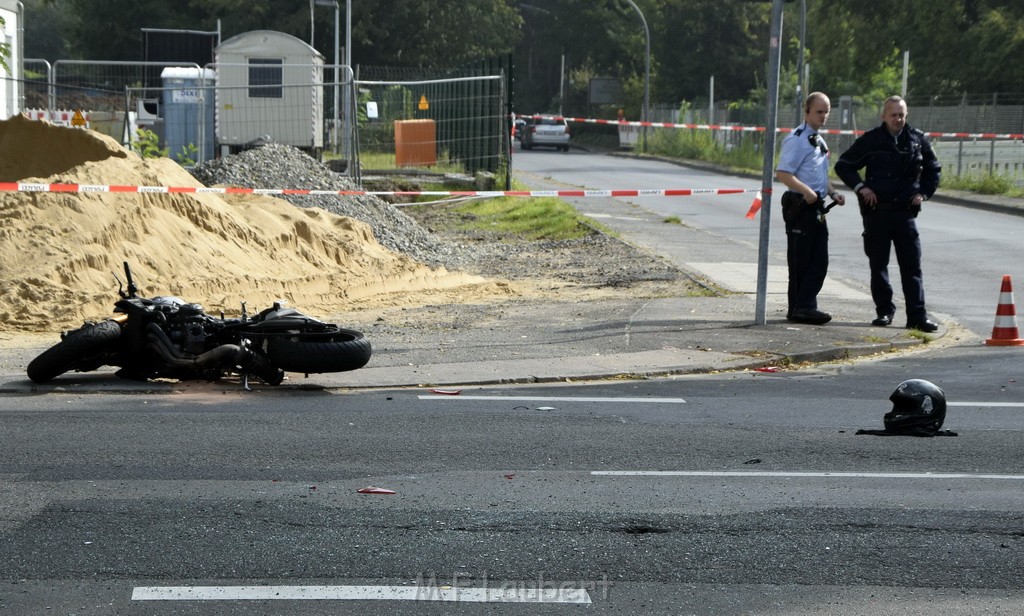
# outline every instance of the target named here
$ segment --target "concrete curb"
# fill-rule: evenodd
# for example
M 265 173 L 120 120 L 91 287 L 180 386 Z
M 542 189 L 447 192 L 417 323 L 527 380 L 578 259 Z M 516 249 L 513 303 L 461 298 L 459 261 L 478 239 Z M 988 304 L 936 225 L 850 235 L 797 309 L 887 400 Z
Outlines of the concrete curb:
M 254 381 L 253 388 L 265 392 L 305 390 L 336 391 L 529 384 L 659 378 L 682 375 L 748 371 L 757 369 L 843 361 L 904 350 L 924 344 L 921 340 L 909 339 L 875 343 L 846 345 L 789 353 L 765 353 L 765 357 L 752 358 L 747 354 L 704 351 L 681 353 L 696 357 L 689 361 L 672 361 L 680 353 L 657 351 L 615 354 L 604 357 L 573 357 L 484 362 L 474 361 L 427 365 L 370 367 L 351 372 L 312 376 L 308 381 L 299 375 L 277 387 L 266 386 Z M 0 394 L 43 394 L 50 393 L 163 395 L 181 393 L 186 390 L 233 389 L 242 387 L 237 381 L 143 382 L 121 380 L 111 371 L 66 375 L 51 383 L 36 384 L 22 375 L 3 375 L 0 379 Z M 619 368 L 628 365 L 638 366 L 633 369 Z

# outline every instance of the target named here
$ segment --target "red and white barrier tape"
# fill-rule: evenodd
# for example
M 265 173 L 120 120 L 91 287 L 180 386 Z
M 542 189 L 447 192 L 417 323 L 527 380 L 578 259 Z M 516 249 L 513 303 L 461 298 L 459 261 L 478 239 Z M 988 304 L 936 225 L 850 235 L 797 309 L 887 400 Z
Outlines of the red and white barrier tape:
M 706 124 L 690 124 L 613 120 L 586 118 L 575 118 L 555 116 L 536 116 L 517 116 L 525 118 L 557 117 L 569 122 L 637 127 L 676 128 L 749 132 L 765 132 L 767 127 L 759 126 L 749 126 Z M 926 136 L 939 138 L 1019 140 L 1024 139 L 1024 134 L 1014 133 L 978 133 L 956 132 L 925 132 Z M 821 129 L 817 132 L 825 134 L 862 135 L 867 131 L 862 130 Z M 794 128 L 777 128 L 776 132 L 786 133 L 793 132 Z
M 68 127 L 78 126 L 83 127 L 88 127 L 90 123 L 90 112 L 85 112 L 78 110 L 56 110 L 51 112 L 44 109 L 23 109 L 22 114 L 32 121 L 47 121 L 53 124 Z
M 208 193 L 219 194 L 286 195 L 373 196 L 443 196 L 470 197 L 659 197 L 756 193 L 761 190 L 734 188 L 725 189 L 705 188 L 683 189 L 569 190 L 543 191 L 373 191 L 351 190 L 275 189 L 266 189 L 223 187 L 177 187 L 122 185 L 92 185 L 80 184 L 0 182 L 0 192 L 92 193 L 134 193 L 195 194 Z

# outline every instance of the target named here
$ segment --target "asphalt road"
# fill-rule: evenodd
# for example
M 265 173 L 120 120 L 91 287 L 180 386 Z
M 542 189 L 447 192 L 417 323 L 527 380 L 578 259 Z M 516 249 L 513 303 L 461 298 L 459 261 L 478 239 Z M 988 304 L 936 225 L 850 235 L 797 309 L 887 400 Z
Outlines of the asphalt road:
M 979 335 L 990 334 L 1003 275 L 1011 275 L 1018 285 L 1024 283 L 1024 216 L 966 208 L 930 200 L 917 220 L 923 244 L 923 268 L 928 309 L 953 317 Z M 610 156 L 573 150 L 568 153 L 547 150 L 515 151 L 513 167 L 534 185 L 582 186 L 589 189 L 760 188 L 760 180 L 718 174 L 662 162 Z M 660 215 L 677 217 L 686 225 L 702 229 L 718 241 L 694 246 L 690 254 L 676 255 L 683 265 L 708 262 L 728 262 L 757 263 L 761 223 L 744 218 L 753 200 L 750 194 L 734 195 L 700 195 L 685 197 L 636 197 L 627 201 Z M 844 191 L 851 204 L 834 210 L 829 214 L 829 280 L 868 293 L 868 263 L 863 251 L 860 216 L 851 192 Z M 777 202 L 771 220 L 769 264 L 785 266 L 786 238 Z M 898 310 L 902 310 L 897 263 L 893 257 L 890 269 L 897 294 Z M 573 202 L 586 214 L 591 200 L 578 199 Z M 777 192 L 786 188 L 775 183 Z
M 218 386 L 178 396 L 17 396 L 0 399 L 2 466 L 1 614 L 150 614 L 341 614 L 383 609 L 391 613 L 560 613 L 583 609 L 604 613 L 833 613 L 837 614 L 918 613 L 1018 613 L 1024 602 L 1024 537 L 1021 393 L 1014 350 L 971 357 L 955 349 L 934 354 L 781 374 L 737 374 L 577 386 L 464 390 L 456 397 L 411 390 L 359 393 L 241 394 Z M 369 585 L 381 596 L 419 583 L 421 588 L 531 588 L 552 586 L 566 601 L 585 591 L 590 604 L 494 603 L 406 601 L 146 601 L 138 597 L 172 587 L 257 586 L 320 592 Z M 878 428 L 895 375 L 925 375 L 943 384 L 953 401 L 946 426 L 959 436 L 922 439 L 857 435 L 858 428 Z M 396 494 L 358 494 L 371 485 Z
M 1024 413 L 1019 350 L 971 346 L 779 373 L 737 373 L 575 385 L 462 389 L 456 396 L 419 389 L 349 393 L 261 389 L 248 393 L 226 385 L 199 385 L 176 395 L 12 394 L 0 399 L 0 614 L 557 614 L 582 612 L 608 614 L 1019 614 L 1024 608 L 1024 465 L 1021 454 Z M 944 388 L 951 403 L 945 427 L 958 435 L 932 438 L 884 437 L 856 432 L 879 428 L 894 384 L 911 377 L 929 379 Z M 732 220 L 703 222 L 727 253 L 746 242 L 731 237 Z M 978 264 L 961 255 L 967 275 Z M 394 492 L 364 494 L 369 487 Z

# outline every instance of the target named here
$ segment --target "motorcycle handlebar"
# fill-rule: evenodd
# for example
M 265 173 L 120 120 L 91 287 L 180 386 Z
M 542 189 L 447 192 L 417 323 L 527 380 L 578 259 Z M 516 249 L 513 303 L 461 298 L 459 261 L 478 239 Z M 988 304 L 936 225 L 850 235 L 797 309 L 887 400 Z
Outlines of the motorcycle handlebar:
M 137 297 L 138 287 L 135 285 L 128 262 L 124 260 L 123 265 L 127 283 L 127 293 L 126 298 L 133 298 Z

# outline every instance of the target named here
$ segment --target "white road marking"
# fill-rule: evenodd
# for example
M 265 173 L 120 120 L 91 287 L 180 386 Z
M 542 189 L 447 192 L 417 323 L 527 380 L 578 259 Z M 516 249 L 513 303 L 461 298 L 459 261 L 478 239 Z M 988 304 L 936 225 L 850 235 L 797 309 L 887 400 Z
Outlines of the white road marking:
M 576 402 L 611 402 L 634 403 L 686 404 L 685 398 L 668 398 L 646 397 L 633 398 L 627 397 L 571 397 L 549 396 L 498 396 L 437 394 L 439 395 L 419 395 L 418 399 L 429 400 L 455 400 L 460 399 L 469 400 L 520 401 L 553 401 Z M 958 402 L 947 402 L 947 407 L 1024 408 L 1024 402 L 990 402 L 960 401 Z
M 639 403 L 680 404 L 686 404 L 685 400 L 681 398 L 631 398 L 609 397 L 569 397 L 547 396 L 494 396 L 460 395 L 419 395 L 418 398 L 424 400 L 479 400 L 502 401 L 537 401 L 548 402 L 552 401 L 571 402 L 594 402 Z
M 580 587 L 557 586 L 547 581 L 541 588 L 524 586 L 524 582 L 493 583 L 487 588 L 478 588 L 455 586 L 375 586 L 365 585 L 337 586 L 215 586 L 137 587 L 133 589 L 132 601 L 163 601 L 320 600 L 386 600 L 464 602 L 529 603 L 561 603 L 588 604 L 592 602 L 588 591 Z
M 1008 475 L 965 473 L 904 473 L 882 472 L 813 472 L 791 471 L 592 471 L 590 475 L 599 476 L 679 477 L 760 477 L 783 478 L 880 478 L 903 479 L 935 479 L 1024 480 L 1024 475 Z
M 1024 407 L 1024 402 L 971 402 L 967 401 L 953 402 L 947 402 L 947 406 L 962 407 L 981 407 L 1004 408 L 1019 408 Z
M 608 214 L 592 212 L 580 212 L 584 215 L 591 218 L 600 219 L 610 219 L 632 221 L 643 221 L 643 218 L 624 216 L 619 216 Z

